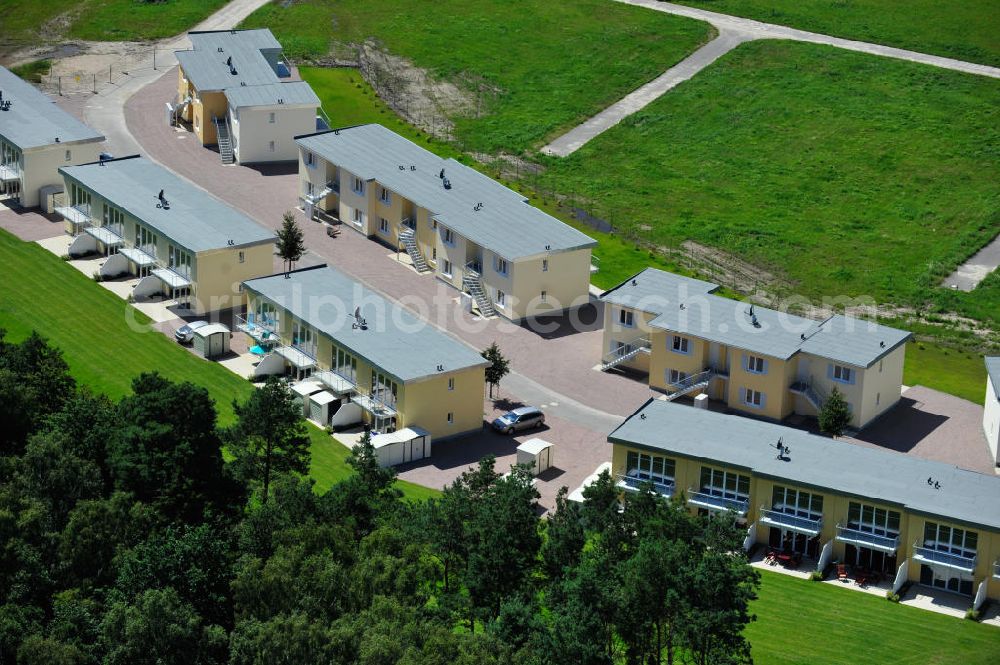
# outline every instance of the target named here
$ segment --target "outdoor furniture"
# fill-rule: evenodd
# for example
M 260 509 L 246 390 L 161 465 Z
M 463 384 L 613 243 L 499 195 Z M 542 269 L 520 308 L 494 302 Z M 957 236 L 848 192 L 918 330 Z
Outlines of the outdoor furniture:
M 326 231 L 328 237 L 332 238 L 336 238 L 340 233 L 340 229 L 336 227 L 332 226 L 327 226 Z
M 862 587 L 867 586 L 868 582 L 868 574 L 865 570 L 861 570 L 856 574 L 855 579 L 855 585 Z
M 249 352 L 254 355 L 262 357 L 267 354 L 267 350 L 259 345 L 254 345 L 256 346 L 250 347 Z
M 837 576 L 838 580 L 845 581 L 849 578 L 848 577 L 847 568 L 845 564 L 837 564 Z

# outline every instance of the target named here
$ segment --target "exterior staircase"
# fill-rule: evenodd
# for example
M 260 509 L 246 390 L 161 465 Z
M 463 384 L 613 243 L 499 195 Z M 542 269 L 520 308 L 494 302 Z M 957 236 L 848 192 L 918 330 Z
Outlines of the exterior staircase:
M 713 378 L 722 374 L 717 371 L 712 369 L 707 369 L 699 373 L 689 376 L 677 382 L 670 384 L 671 391 L 661 398 L 665 401 L 673 401 L 684 395 L 707 388 Z
M 472 267 L 471 262 L 465 266 L 463 277 L 463 289 L 471 295 L 477 304 L 480 313 L 485 319 L 496 315 L 496 310 L 483 285 L 480 273 Z
M 420 274 L 431 270 L 417 244 L 414 230 L 408 227 L 405 227 L 399 234 L 399 238 L 412 262 L 414 267 Z
M 619 347 L 605 355 L 602 359 L 600 367 L 601 371 L 606 371 L 631 360 L 641 353 L 649 354 L 651 347 L 649 336 L 641 336 L 624 345 Z
M 218 119 L 220 118 L 213 116 L 213 121 L 217 130 L 217 141 L 221 160 L 223 164 L 233 164 L 235 160 L 230 130 L 227 118 Z
M 826 400 L 826 396 L 810 381 L 798 381 L 789 386 L 789 391 L 795 394 L 803 396 L 817 411 L 821 410 Z

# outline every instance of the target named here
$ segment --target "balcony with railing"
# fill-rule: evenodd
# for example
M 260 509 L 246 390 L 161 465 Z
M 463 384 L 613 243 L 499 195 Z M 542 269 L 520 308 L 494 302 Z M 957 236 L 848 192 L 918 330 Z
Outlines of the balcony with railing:
M 351 396 L 351 401 L 358 405 L 366 411 L 376 417 L 385 418 L 395 417 L 398 414 L 395 408 L 395 404 L 390 404 L 368 392 L 358 392 Z
M 970 574 L 975 570 L 977 559 L 975 555 L 960 554 L 914 544 L 913 560 L 919 563 L 949 568 Z
M 741 516 L 745 516 L 748 510 L 750 500 L 737 497 L 714 493 L 710 491 L 696 490 L 689 487 L 688 494 L 688 503 L 694 506 L 710 510 L 730 510 L 735 512 Z
M 78 203 L 74 205 L 57 205 L 55 211 L 74 226 L 77 233 L 84 227 L 91 225 L 92 220 L 90 203 Z
M 86 226 L 83 231 L 108 248 L 123 246 L 125 242 L 123 237 L 119 230 L 106 226 Z
M 651 351 L 651 342 L 648 335 L 642 335 L 633 339 L 628 342 L 617 346 L 611 351 L 603 356 L 601 362 L 601 370 L 606 371 L 631 360 L 641 354 L 649 354 Z
M 332 194 L 339 194 L 340 189 L 339 180 L 334 179 L 329 181 L 318 191 L 314 191 L 313 194 L 303 194 L 303 199 L 309 203 L 315 205 L 328 196 Z
M 899 542 L 899 537 L 879 534 L 853 527 L 838 524 L 836 539 L 839 541 L 887 553 L 895 553 L 898 548 Z
M 293 367 L 298 370 L 305 370 L 313 368 L 317 366 L 317 360 L 315 356 L 315 350 L 310 347 L 306 348 L 293 344 L 276 347 L 274 351 L 288 362 Z
M 762 507 L 760 511 L 760 516 L 759 521 L 763 525 L 785 529 L 813 536 L 818 536 L 822 529 L 822 518 L 814 519 L 771 509 L 767 509 Z
M 248 313 L 246 317 L 236 316 L 237 329 L 246 334 L 259 343 L 264 344 L 272 344 L 280 341 L 277 328 L 277 321 L 269 317 L 258 316 L 252 313 Z
M 335 393 L 342 395 L 357 391 L 357 384 L 355 380 L 334 369 L 313 372 L 312 377 L 322 383 Z
M 673 480 L 664 478 L 655 478 L 646 474 L 634 473 L 628 474 L 620 474 L 616 476 L 616 486 L 620 489 L 630 492 L 638 492 L 648 485 L 654 492 L 663 497 L 668 498 L 672 497 L 675 491 L 675 484 Z
M 4 183 L 19 180 L 21 176 L 21 170 L 19 165 L 15 163 L 0 163 L 0 183 Z
M 995 579 L 1000 579 L 1000 558 L 993 564 L 992 574 Z

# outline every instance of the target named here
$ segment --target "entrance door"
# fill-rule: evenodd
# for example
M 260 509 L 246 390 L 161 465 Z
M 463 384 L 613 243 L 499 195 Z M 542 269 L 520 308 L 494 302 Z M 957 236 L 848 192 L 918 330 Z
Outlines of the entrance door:
M 925 586 L 957 593 L 968 596 L 971 596 L 973 592 L 973 583 L 972 579 L 967 578 L 956 572 L 945 569 L 937 569 L 922 563 L 920 574 L 920 583 Z

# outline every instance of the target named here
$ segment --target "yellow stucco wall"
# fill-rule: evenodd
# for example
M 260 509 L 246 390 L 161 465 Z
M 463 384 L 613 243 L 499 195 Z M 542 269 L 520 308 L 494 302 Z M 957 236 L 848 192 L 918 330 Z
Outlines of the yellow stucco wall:
M 225 95 L 221 92 L 196 92 L 192 104 L 192 120 L 194 124 L 194 131 L 203 145 L 212 145 L 217 143 L 217 133 L 213 120 L 213 116 L 221 118 L 227 114 L 227 103 Z
M 626 473 L 626 459 L 629 450 L 649 455 L 658 455 L 674 461 L 676 491 L 686 493 L 699 487 L 701 468 L 705 466 L 750 476 L 750 496 L 746 524 L 752 524 L 759 519 L 761 509 L 771 508 L 772 493 L 775 485 L 823 496 L 822 524 L 819 537 L 819 548 L 832 540 L 831 561 L 844 560 L 846 543 L 836 540 L 837 525 L 847 525 L 850 503 L 854 502 L 899 513 L 900 517 L 899 543 L 896 558 L 897 567 L 912 556 L 914 544 L 922 545 L 925 523 L 929 521 L 976 532 L 978 540 L 976 565 L 973 575 L 973 594 L 981 583 L 986 581 L 989 598 L 1000 600 L 1000 580 L 992 577 L 994 562 L 1000 560 L 1000 533 L 972 525 L 965 525 L 942 518 L 914 513 L 901 506 L 863 497 L 850 496 L 823 488 L 812 488 L 785 481 L 758 476 L 747 470 L 691 459 L 664 451 L 659 452 L 613 443 L 611 473 L 615 476 Z M 908 564 L 907 578 L 913 582 L 919 582 L 921 564 L 911 559 Z M 759 523 L 756 532 L 756 543 L 767 545 L 770 535 L 770 527 Z
M 485 380 L 483 367 L 475 367 L 459 371 L 442 373 L 428 379 L 404 384 L 402 398 L 398 404 L 399 426 L 416 425 L 430 431 L 434 440 L 480 430 L 483 423 L 483 401 Z M 448 424 L 447 413 L 453 413 L 453 422 Z M 454 379 L 454 389 L 448 389 L 449 379 Z
M 273 243 L 240 248 L 225 248 L 196 254 L 193 258 L 192 274 L 194 285 L 192 292 L 195 302 L 196 313 L 200 314 L 243 305 L 244 297 L 239 287 L 243 281 L 272 274 L 274 247 Z M 242 251 L 244 261 L 239 260 Z
M 557 252 L 516 261 L 512 265 L 506 279 L 487 268 L 485 281 L 488 287 L 493 289 L 507 287 L 514 296 L 507 316 L 515 320 L 522 318 L 577 308 L 589 302 L 591 250 L 588 248 L 563 252 Z M 545 291 L 544 302 L 540 295 Z

